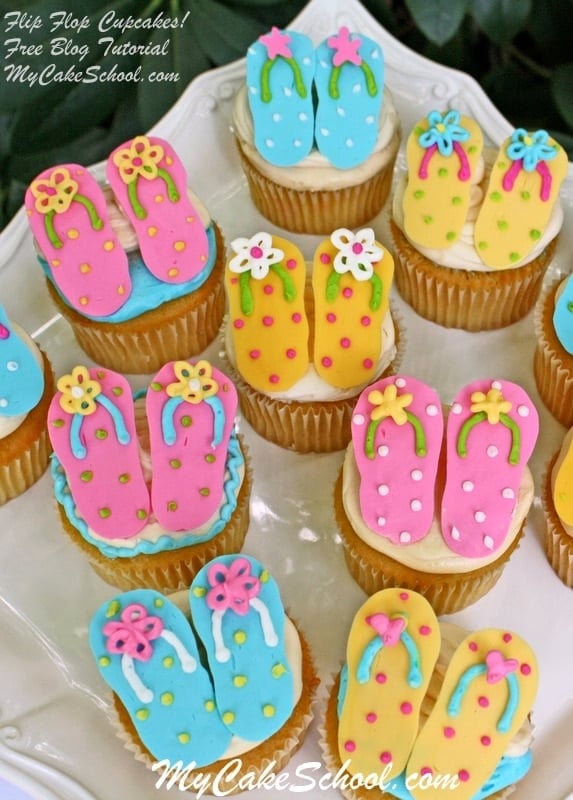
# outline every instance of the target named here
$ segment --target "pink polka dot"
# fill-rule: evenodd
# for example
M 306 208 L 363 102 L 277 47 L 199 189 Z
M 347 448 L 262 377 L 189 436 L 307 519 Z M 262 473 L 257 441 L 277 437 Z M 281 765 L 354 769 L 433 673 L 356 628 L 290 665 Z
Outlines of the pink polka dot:
M 241 329 L 243 328 L 245 323 L 244 322 L 242 319 L 238 319 L 233 322 L 235 329 Z
M 299 312 L 295 312 L 292 316 L 292 320 L 294 323 L 298 323 L 300 322 L 302 318 L 300 313 Z
M 345 750 L 349 752 L 354 752 L 356 748 L 356 746 L 355 742 L 351 740 L 347 740 L 344 745 Z
M 383 752 L 382 752 L 379 758 L 382 763 L 386 764 L 391 762 L 392 760 L 391 752 L 385 751 Z
M 353 296 L 353 291 L 351 288 L 347 287 L 343 290 L 343 292 L 342 293 L 345 298 L 349 298 Z
M 400 710 L 402 714 L 407 715 L 411 714 L 413 709 L 411 703 L 409 702 L 403 702 L 400 706 Z
M 363 316 L 361 319 L 361 323 L 364 327 L 368 327 L 371 323 L 371 318 L 368 316 Z
M 347 349 L 351 346 L 351 342 L 349 338 L 345 337 L 340 340 L 340 346 L 345 349 Z
M 420 634 L 424 636 L 428 635 L 432 632 L 430 627 L 426 625 L 422 625 L 419 630 Z
M 472 642 L 469 643 L 469 649 L 473 652 L 474 652 L 478 650 L 478 646 L 477 643 L 472 641 Z
M 433 774 L 433 770 L 429 767 L 425 766 L 426 767 L 422 767 L 420 771 L 420 775 Z
M 331 260 L 331 258 L 329 254 L 324 252 L 320 254 L 320 259 L 321 263 L 325 264 L 329 264 Z
M 409 598 L 409 594 L 406 592 L 402 592 L 399 596 L 402 601 L 407 601 Z
M 491 738 L 487 735 L 483 735 L 480 739 L 481 744 L 486 747 L 490 745 L 491 743 Z
M 366 720 L 370 723 L 374 723 L 377 719 L 377 715 L 373 712 L 369 712 L 366 716 Z
M 280 378 L 279 376 L 275 374 L 271 374 L 269 377 L 269 382 L 273 384 L 277 384 L 280 380 Z
M 251 350 L 249 354 L 250 358 L 255 359 L 255 360 L 259 358 L 261 354 L 260 350 L 254 349 L 255 350 Z
M 238 282 L 238 278 L 236 277 L 232 277 L 230 280 L 231 284 L 237 284 Z
M 489 707 L 489 700 L 488 698 L 484 696 L 480 696 L 478 699 L 478 703 L 480 707 L 485 708 Z
M 458 772 L 458 777 L 462 782 L 466 782 L 469 780 L 470 776 L 469 772 L 463 769 Z
M 269 295 L 273 293 L 274 291 L 273 287 L 272 286 L 267 284 L 268 285 L 265 285 L 263 290 L 265 294 Z
M 363 367 L 368 370 L 372 368 L 373 367 L 373 363 L 372 359 L 368 358 L 365 358 L 363 362 Z
M 287 348 L 286 354 L 287 358 L 291 359 L 295 358 L 297 354 L 295 349 L 289 348 L 288 350 Z
M 529 664 L 525 663 L 523 664 L 522 664 L 520 668 L 520 672 L 524 675 L 528 675 L 531 674 L 531 668 Z
M 326 318 L 329 323 L 334 323 L 336 320 L 337 319 L 336 314 L 335 314 L 331 312 L 327 314 Z
M 265 326 L 269 327 L 273 325 L 274 323 L 274 318 L 270 316 L 265 316 L 262 321 Z
M 375 678 L 378 683 L 383 684 L 387 681 L 387 677 L 385 673 L 377 673 L 376 678 Z
M 505 633 L 503 636 L 503 641 L 507 643 L 511 641 L 512 641 L 512 635 L 509 633 Z
M 297 265 L 297 263 L 295 259 L 288 259 L 286 263 L 287 268 L 293 270 L 291 269 L 295 269 Z
M 443 730 L 443 733 L 446 738 L 451 738 L 455 737 L 456 733 L 455 729 L 449 726 L 445 726 Z
M 323 366 L 328 368 L 332 366 L 332 360 L 330 357 L 326 356 L 322 358 L 321 362 Z

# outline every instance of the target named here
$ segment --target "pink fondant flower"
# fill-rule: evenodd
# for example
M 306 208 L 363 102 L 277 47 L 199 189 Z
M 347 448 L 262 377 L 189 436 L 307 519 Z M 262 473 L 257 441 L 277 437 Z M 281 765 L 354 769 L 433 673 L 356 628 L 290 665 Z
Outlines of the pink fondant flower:
M 260 580 L 251 574 L 249 561 L 244 558 L 236 558 L 228 568 L 223 564 L 219 563 L 212 564 L 207 573 L 208 582 L 211 587 L 207 595 L 206 600 L 208 607 L 215 611 L 225 611 L 229 609 L 242 616 L 246 615 L 249 610 L 249 601 L 258 595 L 261 587 Z
M 393 646 L 397 644 L 403 631 L 406 626 L 406 620 L 402 617 L 391 619 L 384 613 L 377 613 L 366 617 L 366 621 L 376 632 L 382 640 L 385 646 Z
M 333 62 L 334 66 L 340 66 L 347 61 L 359 67 L 362 63 L 362 59 L 358 51 L 361 41 L 359 37 L 350 40 L 349 28 L 342 26 L 337 35 L 328 38 L 327 42 L 328 46 L 336 51 L 333 57 Z
M 163 630 L 163 623 L 160 618 L 148 615 L 146 608 L 142 604 L 134 603 L 126 607 L 121 615 L 121 621 L 108 621 L 103 628 L 103 633 L 107 638 L 107 650 L 111 653 L 121 655 L 125 654 L 142 661 L 146 661 L 151 658 L 153 651 L 151 641 L 158 638 Z
M 517 670 L 519 663 L 516 659 L 504 659 L 503 655 L 498 650 L 493 650 L 487 653 L 486 659 L 487 673 L 486 679 L 488 683 L 496 683 L 505 678 L 508 674 Z
M 274 60 L 278 55 L 286 58 L 292 58 L 292 53 L 288 44 L 292 38 L 285 32 L 281 32 L 276 26 L 272 26 L 271 33 L 259 36 L 259 41 L 266 47 L 269 60 Z

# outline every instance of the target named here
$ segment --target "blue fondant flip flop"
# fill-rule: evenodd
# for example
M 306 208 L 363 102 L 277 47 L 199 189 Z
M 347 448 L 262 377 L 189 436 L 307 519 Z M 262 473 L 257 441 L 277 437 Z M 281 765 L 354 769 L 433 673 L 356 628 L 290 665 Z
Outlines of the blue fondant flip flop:
M 294 165 L 306 157 L 312 148 L 314 135 L 313 118 L 312 83 L 315 69 L 314 50 L 311 40 L 305 35 L 291 31 L 281 31 L 274 27 L 271 32 L 262 36 L 247 51 L 247 87 L 249 104 L 253 119 L 255 146 L 265 160 L 277 166 L 284 167 Z
M 557 337 L 564 348 L 569 354 L 573 354 L 573 275 L 567 279 L 563 290 L 559 295 L 555 304 L 555 310 L 553 318 L 554 326 Z
M 213 763 L 224 754 L 231 740 L 231 734 L 218 713 L 209 675 L 200 662 L 196 642 L 189 623 L 181 611 L 161 594 L 151 590 L 134 590 L 120 595 L 103 605 L 96 613 L 90 625 L 90 645 L 102 676 L 118 696 L 128 712 L 142 742 L 157 760 L 169 759 L 173 763 L 181 759 L 186 764 L 192 761 L 201 766 Z
M 378 119 L 383 99 L 384 73 L 383 53 L 379 45 L 367 37 L 350 34 L 347 28 L 342 27 L 337 35 L 329 37 L 316 50 L 316 69 L 314 78 L 318 99 L 315 124 L 315 136 L 318 149 L 335 167 L 342 169 L 352 168 L 364 162 L 372 153 L 378 137 Z
M 33 354 L 12 327 L 2 307 L 0 305 L 0 417 L 16 417 L 29 412 L 39 403 L 44 391 L 44 379 L 42 367 L 38 364 Z
M 228 555 L 213 560 L 198 573 L 190 588 L 190 605 L 194 626 L 205 647 L 210 670 L 214 681 L 216 701 L 223 720 L 232 733 L 248 741 L 259 741 L 267 738 L 280 729 L 290 716 L 294 706 L 294 689 L 292 672 L 287 659 L 284 637 L 285 615 L 278 588 L 275 582 L 256 560 L 246 556 Z

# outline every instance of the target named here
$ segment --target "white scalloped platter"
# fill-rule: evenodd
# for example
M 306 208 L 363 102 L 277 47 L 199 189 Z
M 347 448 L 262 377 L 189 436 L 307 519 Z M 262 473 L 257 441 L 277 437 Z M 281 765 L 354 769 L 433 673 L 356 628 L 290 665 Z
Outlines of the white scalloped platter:
M 25 494 L 0 509 L 0 676 L 0 774 L 40 800 L 161 800 L 177 792 L 154 788 L 156 776 L 132 758 L 116 739 L 110 720 L 110 697 L 88 652 L 87 629 L 91 614 L 115 592 L 94 575 L 84 558 L 59 530 L 50 479 L 47 474 Z M 323 681 L 315 718 L 321 719 L 325 686 L 342 661 L 351 618 L 365 597 L 347 573 L 332 511 L 332 489 L 343 455 L 302 456 L 289 453 L 263 441 L 240 419 L 253 459 L 255 479 L 245 551 L 266 563 L 278 581 L 287 608 L 307 634 Z M 543 552 L 543 517 L 537 496 L 522 545 L 510 561 L 499 583 L 484 599 L 452 619 L 467 627 L 502 626 L 519 632 L 535 647 L 541 667 L 541 683 L 534 716 L 536 734 L 534 768 L 515 793 L 516 800 L 560 800 L 573 790 L 573 593 L 562 585 L 549 566 Z M 200 76 L 152 131 L 170 140 L 185 161 L 193 187 L 223 228 L 227 241 L 262 229 L 275 230 L 253 210 L 230 131 L 230 103 L 245 74 L 243 60 Z M 541 414 L 541 436 L 531 465 L 538 488 L 547 461 L 560 444 L 564 431 L 540 402 L 532 372 L 534 340 L 532 315 L 502 331 L 476 334 L 442 329 L 416 316 L 395 293 L 394 299 L 407 328 L 407 345 L 402 370 L 435 386 L 444 402 L 450 402 L 457 389 L 474 378 L 499 377 L 520 382 L 532 396 Z M 476 118 L 492 143 L 499 143 L 511 129 L 471 77 L 428 62 L 396 41 L 354 0 L 313 0 L 291 25 L 318 42 L 344 24 L 379 41 L 384 51 L 389 84 L 405 131 L 430 110 L 454 106 Z M 22 210 L 0 237 L 0 299 L 11 317 L 36 335 L 59 375 L 85 360 L 74 341 L 69 326 L 57 315 L 47 295 Z M 573 166 L 563 189 L 566 222 L 548 278 L 570 271 L 573 248 Z M 288 770 L 296 786 L 295 767 L 309 761 L 321 762 L 316 722 Z M 385 213 L 373 222 L 379 240 L 390 244 Z M 258 789 L 247 794 L 253 798 L 287 798 L 288 792 Z M 306 257 L 311 257 L 318 238 L 296 237 Z M 340 794 L 333 788 L 308 793 L 313 797 L 334 800 Z M 210 347 L 208 356 L 218 362 L 217 345 Z M 146 382 L 134 377 L 134 388 Z

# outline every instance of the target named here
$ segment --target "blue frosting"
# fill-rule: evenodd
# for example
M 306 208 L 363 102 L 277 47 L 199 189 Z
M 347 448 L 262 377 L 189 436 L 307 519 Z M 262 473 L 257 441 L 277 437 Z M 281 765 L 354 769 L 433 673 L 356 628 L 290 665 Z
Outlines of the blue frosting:
M 175 284 L 168 284 L 158 279 L 147 269 L 138 251 L 128 254 L 130 276 L 132 281 L 132 290 L 130 296 L 122 307 L 112 314 L 102 317 L 94 317 L 84 314 L 87 318 L 108 323 L 120 323 L 135 318 L 168 302 L 190 294 L 198 289 L 207 281 L 213 270 L 216 262 L 217 252 L 215 231 L 212 223 L 207 230 L 207 234 L 209 246 L 209 257 L 203 270 L 191 280 L 183 283 Z M 63 302 L 68 304 L 55 283 L 48 263 L 39 255 L 39 260 L 44 272 Z
M 570 276 L 567 280 L 561 294 L 558 298 L 555 307 L 553 322 L 556 334 L 561 344 L 568 353 L 573 355 L 573 276 Z
M 26 343 L 14 332 L 3 308 L 0 305 L 0 417 L 14 417 L 27 413 L 37 406 L 41 399 L 44 391 L 44 377 L 43 372 Z
M 51 457 L 51 472 L 56 499 L 63 507 L 68 519 L 86 541 L 94 546 L 107 558 L 128 558 L 141 554 L 150 554 L 177 549 L 211 540 L 225 529 L 237 505 L 237 491 L 240 484 L 240 469 L 245 462 L 237 435 L 232 433 L 229 444 L 226 466 L 228 476 L 224 485 L 224 497 L 219 512 L 219 517 L 203 535 L 196 535 L 191 532 L 175 534 L 167 533 L 161 536 L 154 542 L 142 540 L 133 548 L 119 546 L 115 547 L 103 540 L 92 537 L 84 520 L 77 515 L 74 500 L 70 493 L 64 469 L 54 453 Z

